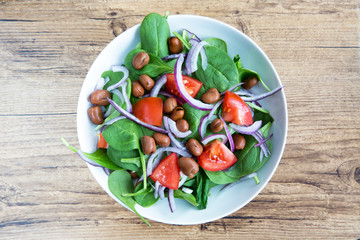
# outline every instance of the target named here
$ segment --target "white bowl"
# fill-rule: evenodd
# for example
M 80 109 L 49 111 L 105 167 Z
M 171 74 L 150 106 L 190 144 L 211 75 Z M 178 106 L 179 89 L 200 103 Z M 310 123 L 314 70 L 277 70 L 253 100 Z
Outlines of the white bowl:
M 136 204 L 136 210 L 144 217 L 152 220 L 169 224 L 180 224 L 184 225 L 197 224 L 213 221 L 226 216 L 240 209 L 252 200 L 266 185 L 274 173 L 281 159 L 285 145 L 288 125 L 287 109 L 284 90 L 261 102 L 263 107 L 269 110 L 274 119 L 271 130 L 274 134 L 272 141 L 273 148 L 271 157 L 267 162 L 258 172 L 258 176 L 261 182 L 258 186 L 253 179 L 248 179 L 238 184 L 226 191 L 219 192 L 220 186 L 212 189 L 208 201 L 207 209 L 199 210 L 183 200 L 176 199 L 176 211 L 172 214 L 169 209 L 167 200 L 159 201 L 154 205 L 146 209 Z M 167 18 L 172 32 L 186 29 L 197 34 L 202 39 L 213 37 L 217 37 L 226 41 L 230 57 L 240 54 L 244 67 L 251 69 L 259 73 L 271 90 L 282 84 L 273 65 L 265 54 L 251 39 L 235 28 L 211 18 L 191 15 L 174 15 Z M 90 106 L 87 97 L 93 90 L 103 71 L 109 70 L 110 66 L 122 64 L 127 53 L 134 48 L 139 41 L 139 24 L 121 34 L 108 44 L 95 60 L 87 75 L 80 93 L 77 112 L 77 124 L 78 136 L 81 149 L 86 152 L 92 152 L 96 150 L 97 137 L 94 128 L 87 115 L 87 110 Z M 103 189 L 116 201 L 123 205 L 109 190 L 107 183 L 107 176 L 102 169 L 88 165 L 91 172 Z M 260 93 L 266 90 L 261 86 L 256 86 L 254 91 Z

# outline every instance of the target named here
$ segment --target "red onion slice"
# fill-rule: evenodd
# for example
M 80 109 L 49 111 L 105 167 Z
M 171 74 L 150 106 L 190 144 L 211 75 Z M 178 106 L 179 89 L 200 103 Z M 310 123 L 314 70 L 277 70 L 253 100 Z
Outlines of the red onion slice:
M 187 102 L 193 107 L 197 109 L 207 111 L 211 110 L 211 109 L 215 106 L 210 104 L 206 104 L 190 96 L 186 90 L 184 85 L 182 76 L 181 69 L 184 59 L 184 56 L 180 56 L 176 62 L 174 71 L 175 75 L 175 81 L 177 89 L 179 92 L 182 98 Z
M 95 87 L 94 90 L 94 91 L 99 89 L 103 89 L 103 88 L 105 84 L 105 79 L 104 78 L 100 78 L 97 82 Z
M 76 153 L 79 155 L 82 160 L 83 160 L 87 163 L 95 167 L 102 167 L 100 168 L 104 167 L 100 165 L 93 160 L 86 157 L 82 151 L 80 150 L 79 149 Z
M 159 195 L 159 196 L 161 200 L 165 198 L 165 196 L 164 191 L 166 187 L 165 187 L 161 185 L 160 186 L 158 191 Z
M 129 75 L 129 72 L 127 68 L 123 66 L 112 66 L 112 71 L 115 72 L 123 72 L 124 74 L 123 78 L 117 83 L 112 85 L 107 88 L 107 91 L 112 91 L 112 90 L 117 88 L 126 81 Z
M 178 188 L 179 188 L 184 184 L 187 179 L 187 177 L 181 170 L 180 173 L 181 180 L 180 180 Z
M 159 92 L 162 87 L 167 81 L 167 75 L 165 74 L 163 74 L 156 82 L 152 89 L 151 88 L 150 97 L 157 97 L 159 93 Z
M 186 148 L 184 144 L 177 140 L 175 136 L 172 134 L 170 129 L 169 122 L 170 119 L 165 116 L 163 118 L 164 126 L 167 131 L 169 131 L 168 134 L 169 137 L 171 141 L 171 145 L 172 147 L 176 147 L 180 149 L 186 150 Z
M 184 138 L 190 135 L 191 133 L 192 135 L 192 131 L 190 130 L 189 130 L 185 132 L 183 132 L 179 131 L 176 125 L 176 122 L 169 118 L 165 116 L 164 119 L 165 121 L 165 117 L 167 122 L 167 123 L 169 127 L 170 128 L 166 130 L 170 130 L 177 138 Z
M 174 191 L 173 189 L 169 189 L 168 192 L 168 199 L 170 211 L 173 213 L 176 209 L 174 195 Z
M 221 139 L 223 144 L 227 144 L 226 143 L 228 140 L 227 136 L 223 134 L 212 134 L 214 135 L 210 135 L 206 137 L 201 140 L 202 144 L 205 145 L 210 142 L 216 139 Z
M 215 112 L 218 108 L 224 101 L 224 98 L 221 99 L 215 104 L 213 108 L 210 112 L 208 117 L 209 119 L 213 117 L 211 116 L 213 116 Z
M 190 194 L 194 191 L 193 190 L 187 187 L 182 187 L 181 190 L 185 193 Z
M 161 184 L 157 181 L 155 183 L 154 194 L 154 198 L 157 199 L 159 194 L 159 188 Z
M 285 85 L 282 85 L 278 87 L 269 92 L 256 96 L 250 97 L 242 97 L 242 99 L 246 102 L 251 102 L 258 101 L 274 94 L 281 90 L 284 86 Z
M 136 117 L 130 113 L 123 109 L 119 106 L 113 101 L 111 99 L 107 98 L 110 104 L 118 111 L 124 116 L 130 120 L 136 123 L 153 131 L 162 133 L 166 133 L 169 132 L 162 128 L 148 124 L 144 122 L 143 122 Z
M 201 54 L 202 62 L 202 68 L 205 70 L 207 67 L 207 57 L 206 52 L 204 48 L 204 46 L 209 45 L 207 42 L 203 41 L 199 42 L 195 42 L 193 43 L 191 48 L 186 59 L 185 65 L 187 70 L 187 74 L 189 75 L 197 70 L 197 63 L 199 54 Z
M 270 136 L 258 143 L 259 144 L 254 145 L 254 147 L 258 147 L 263 144 L 267 142 L 273 135 L 273 132 Z
M 255 122 L 252 125 L 248 126 L 242 126 L 232 123 L 229 124 L 229 126 L 237 132 L 241 133 L 242 134 L 250 135 L 253 134 L 259 130 L 262 124 L 262 121 L 260 120 Z
M 242 177 L 238 180 L 235 182 L 224 185 L 225 186 L 221 188 L 220 191 L 228 190 L 229 189 L 238 183 L 243 181 L 247 179 L 253 178 L 257 176 L 257 173 L 255 172 Z
M 244 97 L 242 96 L 247 96 L 254 97 L 255 95 L 249 91 L 245 89 L 241 89 L 239 90 L 234 92 L 235 94 Z
M 190 41 L 192 39 L 191 36 L 193 36 L 196 40 L 201 41 L 201 40 L 197 35 L 190 31 L 186 29 L 184 29 L 187 33 L 191 35 L 189 38 L 191 38 Z
M 242 81 L 241 83 L 239 83 L 231 87 L 227 90 L 223 92 L 220 93 L 220 96 L 224 95 L 226 92 L 227 91 L 232 91 L 238 87 L 244 84 L 243 83 Z
M 125 83 L 121 85 L 122 93 L 123 94 L 126 105 L 126 112 L 127 110 L 130 114 L 132 111 L 132 106 L 129 98 L 126 92 L 127 84 L 128 84 L 126 81 Z
M 204 138 L 208 124 L 212 122 L 212 121 L 216 119 L 216 116 L 214 115 L 210 118 L 209 119 L 209 114 L 204 115 L 200 121 L 199 128 L 199 134 L 201 138 Z
M 108 168 L 104 167 L 102 167 L 106 175 L 109 176 L 110 174 L 110 170 Z
M 264 139 L 263 135 L 258 131 L 254 132 L 256 133 L 251 134 L 259 143 L 263 141 Z M 264 154 L 265 157 L 268 157 L 270 154 L 270 152 L 266 144 L 261 144 L 260 146 L 261 150 Z
M 177 54 L 173 54 L 163 57 L 162 60 L 165 60 L 163 61 L 171 59 L 175 59 L 179 57 L 181 56 L 179 55 L 183 55 L 185 58 L 186 54 L 184 53 L 181 53 Z
M 220 114 L 219 116 L 224 125 L 224 128 L 230 145 L 230 149 L 232 153 L 233 152 L 235 151 L 235 145 L 231 134 L 225 121 L 222 117 Z
M 127 118 L 123 116 L 119 116 L 117 117 L 116 117 L 106 122 L 104 122 L 102 126 L 106 126 L 111 125 L 120 120 L 125 119 Z

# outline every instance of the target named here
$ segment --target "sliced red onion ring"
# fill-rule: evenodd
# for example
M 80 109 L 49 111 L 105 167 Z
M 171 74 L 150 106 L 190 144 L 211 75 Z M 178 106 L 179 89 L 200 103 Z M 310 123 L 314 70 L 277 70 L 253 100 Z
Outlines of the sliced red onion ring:
M 164 152 L 159 153 L 157 156 L 154 157 L 152 161 L 148 161 L 146 170 L 147 176 L 151 175 L 153 170 L 155 169 L 162 159 L 164 154 Z
M 106 111 L 103 116 L 104 116 L 104 118 L 108 117 L 110 114 L 112 109 L 112 105 L 109 105 L 108 109 Z
M 191 36 L 194 36 L 195 39 L 199 41 L 201 41 L 201 40 L 197 35 L 190 31 L 186 29 L 184 29 L 187 33 L 191 35 L 189 38 L 191 38 Z
M 103 88 L 105 84 L 105 79 L 104 78 L 100 78 L 97 82 L 95 87 L 94 90 L 94 91 L 99 89 L 103 89 Z
M 162 128 L 148 124 L 144 122 L 143 122 L 136 117 L 130 113 L 123 109 L 119 106 L 113 101 L 111 99 L 107 98 L 110 104 L 118 111 L 127 118 L 132 121 L 136 123 L 153 131 L 162 133 L 166 133 L 169 132 Z
M 173 134 L 172 134 L 170 129 L 169 122 L 170 119 L 168 117 L 164 116 L 163 118 L 164 126 L 167 131 L 169 131 L 168 134 L 169 137 L 171 141 L 171 146 L 174 147 L 181 149 L 186 150 L 186 148 L 184 144 L 177 140 Z
M 184 184 L 187 179 L 187 177 L 181 170 L 180 173 L 181 180 L 180 180 L 178 188 L 179 188 Z
M 264 156 L 264 152 L 262 151 L 261 150 L 259 159 L 260 163 L 263 161 Z
M 163 57 L 162 60 L 163 60 L 166 61 L 164 60 L 175 59 L 177 58 L 181 55 L 183 55 L 185 58 L 186 54 L 184 53 L 181 53 L 177 54 L 173 54 Z
M 235 145 L 231 134 L 225 121 L 222 117 L 220 114 L 219 116 L 224 125 L 224 128 L 230 145 L 230 149 L 232 153 L 233 152 L 235 151 Z
M 160 184 L 157 180 L 155 183 L 154 196 L 154 198 L 157 199 L 159 194 L 159 190 Z
M 104 167 L 102 167 L 106 175 L 109 176 L 110 174 L 110 172 L 108 168 Z
M 146 174 L 147 172 L 147 176 L 151 175 L 151 174 L 153 170 L 158 164 L 161 160 L 161 158 L 157 158 L 156 160 L 157 160 L 156 162 L 154 161 L 156 157 L 160 154 L 167 151 L 176 153 L 182 156 L 187 157 L 192 157 L 192 155 L 185 150 L 174 147 L 164 147 L 156 150 L 156 152 L 151 155 L 148 161 L 147 169 Z
M 116 117 L 106 122 L 104 122 L 102 126 L 106 126 L 111 125 L 120 120 L 125 119 L 127 118 L 124 116 L 119 116 L 117 117 Z
M 282 85 L 278 87 L 269 92 L 256 96 L 252 97 L 242 97 L 242 99 L 246 102 L 251 102 L 258 101 L 272 95 L 281 90 L 284 86 L 285 85 Z
M 260 147 L 262 152 L 264 153 L 265 157 L 268 157 L 270 153 L 270 152 L 266 144 L 261 144 Z M 258 142 L 262 142 L 264 139 L 263 135 L 259 133 L 259 131 L 254 132 L 256 133 L 251 134 Z
M 237 132 L 241 133 L 242 134 L 250 135 L 253 134 L 259 130 L 262 124 L 262 121 L 260 120 L 255 122 L 252 125 L 248 126 L 242 126 L 232 123 L 229 124 L 229 126 Z
M 159 195 L 159 196 L 161 200 L 165 198 L 165 196 L 164 191 L 166 187 L 165 187 L 161 185 L 160 186 L 158 191 Z
M 112 66 L 112 71 L 115 72 L 123 72 L 124 74 L 123 78 L 118 82 L 117 83 L 112 85 L 107 88 L 107 91 L 112 91 L 112 90 L 117 88 L 126 81 L 129 75 L 129 72 L 127 68 L 123 66 Z
M 243 83 L 242 81 L 241 83 L 239 83 L 231 87 L 227 90 L 223 92 L 220 93 L 220 96 L 224 95 L 226 92 L 227 91 L 232 91 L 238 87 L 244 84 Z
M 206 52 L 204 48 L 204 46 L 209 45 L 207 42 L 203 41 L 202 41 L 198 43 L 194 43 L 190 50 L 186 59 L 185 65 L 187 70 L 187 73 L 188 75 L 196 71 L 198 67 L 197 68 L 197 64 L 199 53 L 201 54 L 202 62 L 202 67 L 204 70 L 206 69 L 208 64 L 207 61 L 207 57 Z
M 216 139 L 221 139 L 223 144 L 227 144 L 226 143 L 228 140 L 227 136 L 223 134 L 212 134 L 214 135 L 210 135 L 206 137 L 201 140 L 202 144 L 205 145 L 210 142 Z
M 156 82 L 152 89 L 151 88 L 150 97 L 157 97 L 157 95 L 158 95 L 161 88 L 167 81 L 167 75 L 165 74 L 163 74 Z
M 254 147 L 258 147 L 263 144 L 270 139 L 273 135 L 273 132 L 270 136 L 258 143 L 259 144 L 254 145 Z
M 180 56 L 178 60 L 176 62 L 174 70 L 175 76 L 175 80 L 176 86 L 182 98 L 187 102 L 193 107 L 197 109 L 207 111 L 211 110 L 214 106 L 215 105 L 207 104 L 206 104 L 190 96 L 186 90 L 184 85 L 182 76 L 181 72 L 181 68 L 184 60 L 183 56 Z
M 233 93 L 237 94 L 235 95 L 244 96 L 248 96 L 253 97 L 256 95 L 254 94 L 249 91 L 245 89 L 241 89 Z
M 216 113 L 215 112 L 218 108 L 224 101 L 224 98 L 221 99 L 215 104 L 213 108 L 210 112 L 208 117 L 209 119 L 213 117 L 212 116 Z
M 238 180 L 235 182 L 224 185 L 225 186 L 221 188 L 220 191 L 228 190 L 229 189 L 238 183 L 243 181 L 247 179 L 253 178 L 257 176 L 257 173 L 255 172 L 242 177 Z
M 189 130 L 185 132 L 183 132 L 179 131 L 176 125 L 176 122 L 169 118 L 165 116 L 164 119 L 166 118 L 168 120 L 166 120 L 168 124 L 169 128 L 170 129 L 166 129 L 169 130 L 178 138 L 184 138 L 190 135 L 191 133 L 192 135 L 192 131 L 190 130 Z
M 83 160 L 87 163 L 95 167 L 102 167 L 100 168 L 104 167 L 100 165 L 93 160 L 86 157 L 82 151 L 80 150 L 79 149 L 76 153 L 79 155 L 82 160 Z
M 185 193 L 190 194 L 194 191 L 193 190 L 187 187 L 182 187 L 181 190 Z
M 168 192 L 168 199 L 170 210 L 173 213 L 176 209 L 174 195 L 174 191 L 173 189 L 169 189 Z
M 177 102 L 182 105 L 186 103 L 187 102 L 180 97 L 173 94 L 169 92 L 164 90 L 160 90 L 159 93 L 161 95 L 168 97 L 172 97 L 176 98 Z
M 127 110 L 130 114 L 132 111 L 132 105 L 126 91 L 127 85 L 129 83 L 125 82 L 121 85 L 121 86 L 123 97 L 124 95 L 125 104 L 126 102 L 126 112 Z
M 247 104 L 253 118 L 254 118 L 254 111 L 252 107 L 248 104 Z
M 214 115 L 210 118 L 209 119 L 209 114 L 204 115 L 200 121 L 199 128 L 199 134 L 201 138 L 204 138 L 208 124 L 212 122 L 212 121 L 216 119 L 216 116 Z

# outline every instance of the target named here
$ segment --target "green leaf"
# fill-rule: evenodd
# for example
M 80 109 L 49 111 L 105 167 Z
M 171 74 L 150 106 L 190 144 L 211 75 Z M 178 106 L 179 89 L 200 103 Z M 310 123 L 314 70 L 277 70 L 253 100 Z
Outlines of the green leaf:
M 239 83 L 239 76 L 238 71 L 233 61 L 227 53 L 220 49 L 214 46 L 205 46 L 208 61 L 208 65 L 205 71 L 201 68 L 201 61 L 198 62 L 198 69 L 195 73 L 197 77 L 203 84 L 205 90 L 212 88 L 216 88 L 219 92 L 223 92 L 235 84 Z
M 107 152 L 107 154 L 111 160 L 113 162 L 117 165 L 125 169 L 137 172 L 140 172 L 141 162 L 139 153 L 138 149 L 136 149 L 125 151 L 120 151 L 110 146 L 109 145 Z M 129 159 L 132 159 L 132 162 L 129 162 Z
M 103 89 L 107 89 L 110 86 L 117 83 L 123 78 L 124 74 L 123 72 L 114 72 L 110 70 L 106 71 L 104 71 L 101 76 L 103 78 L 109 77 L 110 80 L 104 85 Z
M 206 174 L 210 180 L 212 182 L 218 184 L 225 184 L 234 182 L 238 180 L 238 178 L 231 177 L 227 175 L 226 174 L 225 172 L 221 171 L 210 171 L 204 170 Z
M 163 57 L 169 55 L 169 53 L 167 41 L 170 36 L 170 28 L 166 18 L 156 13 L 151 13 L 146 16 L 142 22 L 140 27 L 140 31 L 141 47 L 149 53 L 155 54 L 156 56 Z
M 111 192 L 125 205 L 139 216 L 146 224 L 150 226 L 149 222 L 145 219 L 136 211 L 135 206 L 136 203 L 133 197 L 125 197 L 122 195 L 128 193 L 132 193 L 134 192 L 134 188 L 130 174 L 125 170 L 117 170 L 113 172 L 109 175 L 108 181 L 108 185 Z
M 196 207 L 199 206 L 199 205 L 196 200 L 196 199 L 193 194 L 186 193 L 178 189 L 174 191 L 174 197 L 177 198 L 185 200 Z
M 197 175 L 196 178 L 197 187 L 196 192 L 196 201 L 198 205 L 197 208 L 200 209 L 205 209 L 207 206 L 207 202 L 210 189 L 210 181 L 206 174 L 201 170 L 200 170 Z
M 102 166 L 112 170 L 118 170 L 122 169 L 122 168 L 113 163 L 109 157 L 108 156 L 105 149 L 99 148 L 93 153 L 89 153 L 83 152 L 84 155 L 88 158 L 95 161 L 96 162 Z
M 226 53 L 227 53 L 227 45 L 225 41 L 221 39 L 217 38 L 209 38 L 204 40 L 204 41 L 208 42 L 210 45 L 218 48 L 222 50 Z
M 145 191 L 143 185 L 143 182 L 141 182 L 136 186 L 135 191 L 142 191 L 140 190 L 144 191 L 144 193 L 140 195 L 137 195 L 134 197 L 136 202 L 143 207 L 149 207 L 156 203 L 157 202 L 159 198 L 157 198 L 155 199 L 154 195 L 154 191 L 152 187 L 148 184 L 148 185 Z
M 192 132 L 186 139 L 195 138 L 199 140 L 200 140 L 198 128 L 202 117 L 207 114 L 209 113 L 209 111 L 205 111 L 199 110 L 190 106 L 187 102 L 183 106 L 185 114 L 184 115 L 184 119 L 188 122 L 189 126 L 189 130 L 193 131 Z

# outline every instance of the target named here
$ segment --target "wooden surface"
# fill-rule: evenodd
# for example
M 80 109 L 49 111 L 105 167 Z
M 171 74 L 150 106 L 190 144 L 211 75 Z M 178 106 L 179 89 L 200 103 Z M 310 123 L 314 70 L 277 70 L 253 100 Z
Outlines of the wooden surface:
M 242 1 L 147 1 L 143 0 L 129 1 L 116 0 L 90 1 L 11 1 L 1 0 L 0 5 L 0 97 L 1 104 L 0 173 L 0 239 L 234 239 L 360 239 L 360 67 L 359 22 L 360 10 L 358 1 L 312 0 L 260 1 L 256 0 Z M 154 11 L 164 14 L 167 9 L 172 14 L 195 14 L 211 17 L 227 23 L 242 31 L 255 41 L 270 57 L 284 85 L 288 104 L 289 128 L 286 148 L 280 165 L 271 181 L 253 201 L 240 210 L 220 220 L 200 225 L 186 226 L 167 225 L 151 221 L 152 227 L 148 227 L 135 215 L 113 201 L 98 185 L 83 162 L 78 157 L 63 146 L 60 140 L 61 135 L 77 148 L 76 113 L 78 95 L 87 72 L 97 55 L 115 36 L 141 21 L 147 13 Z

